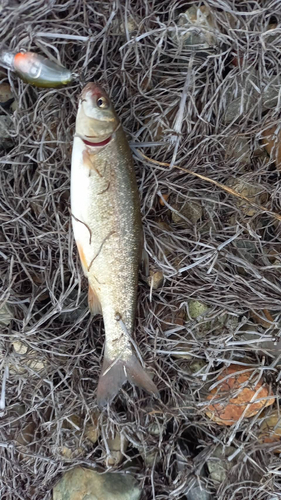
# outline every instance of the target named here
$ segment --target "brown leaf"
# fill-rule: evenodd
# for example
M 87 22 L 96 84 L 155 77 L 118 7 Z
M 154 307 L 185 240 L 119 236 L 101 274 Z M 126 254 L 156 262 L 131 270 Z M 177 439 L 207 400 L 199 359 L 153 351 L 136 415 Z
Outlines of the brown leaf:
M 274 325 L 271 324 L 274 323 L 274 320 L 269 311 L 265 309 L 266 310 L 260 311 L 256 311 L 258 312 L 253 311 L 251 312 L 251 316 L 254 321 L 258 324 L 259 324 L 265 328 L 268 328 Z M 265 317 L 265 318 L 263 317 L 264 315 Z
M 240 365 L 231 365 L 227 367 L 217 379 L 223 382 L 212 390 L 207 399 L 210 400 L 220 399 L 220 402 L 211 404 L 206 408 L 206 413 L 208 417 L 220 425 L 231 425 L 238 421 L 244 413 L 244 418 L 248 418 L 255 415 L 261 409 L 274 403 L 275 399 L 272 392 L 267 385 L 261 379 L 257 380 L 257 376 L 253 376 L 254 369 L 249 369 Z
M 281 130 L 279 130 L 274 126 L 263 131 L 262 135 L 263 137 L 262 141 L 265 146 L 265 148 L 267 152 L 274 161 L 277 169 L 281 169 Z

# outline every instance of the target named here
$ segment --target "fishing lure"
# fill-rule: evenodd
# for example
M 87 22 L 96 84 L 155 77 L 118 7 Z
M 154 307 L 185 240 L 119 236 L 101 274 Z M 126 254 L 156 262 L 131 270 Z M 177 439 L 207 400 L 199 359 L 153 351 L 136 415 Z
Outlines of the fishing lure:
M 52 61 L 36 53 L 30 52 L 22 52 L 14 53 L 8 50 L 3 50 L 0 54 L 0 64 L 6 68 L 16 72 L 17 75 L 25 82 L 37 87 L 48 88 L 59 87 L 68 84 L 73 80 L 75 75 L 69 70 L 55 62 Z

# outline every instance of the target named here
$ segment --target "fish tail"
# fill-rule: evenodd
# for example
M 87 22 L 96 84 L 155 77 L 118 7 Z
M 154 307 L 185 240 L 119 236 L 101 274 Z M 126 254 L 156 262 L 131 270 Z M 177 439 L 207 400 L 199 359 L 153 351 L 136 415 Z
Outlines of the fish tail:
M 124 383 L 128 380 L 133 384 L 144 389 L 149 393 L 159 397 L 159 393 L 154 383 L 138 361 L 134 353 L 132 353 L 129 359 L 125 360 L 121 358 L 115 360 L 110 360 L 105 357 L 103 363 L 102 371 L 99 379 L 97 391 L 97 402 L 99 407 L 102 408 L 112 401 Z

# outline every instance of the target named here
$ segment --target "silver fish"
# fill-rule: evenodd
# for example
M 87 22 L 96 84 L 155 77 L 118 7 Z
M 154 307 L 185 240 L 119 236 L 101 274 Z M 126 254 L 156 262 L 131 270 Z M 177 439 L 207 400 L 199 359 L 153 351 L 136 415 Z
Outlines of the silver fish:
M 141 260 L 143 245 L 143 238 L 138 191 L 130 147 L 117 115 L 109 98 L 103 89 L 95 83 L 90 83 L 82 90 L 76 121 L 76 131 L 73 144 L 71 175 L 71 200 L 73 229 L 84 273 L 89 282 L 89 307 L 93 314 L 102 313 L 104 322 L 106 339 L 103 365 L 97 391 L 98 406 L 103 406 L 112 400 L 127 379 L 153 394 L 158 395 L 157 388 L 139 362 L 133 350 L 131 338 L 134 329 L 139 267 Z

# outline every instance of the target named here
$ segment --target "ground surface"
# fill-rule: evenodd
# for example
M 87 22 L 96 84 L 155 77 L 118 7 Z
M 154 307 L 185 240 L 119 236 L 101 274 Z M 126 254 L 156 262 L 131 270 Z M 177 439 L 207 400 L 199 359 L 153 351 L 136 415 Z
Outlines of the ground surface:
M 279 123 L 278 95 L 279 81 L 275 81 L 273 105 L 265 106 L 265 92 L 273 77 L 280 74 L 281 12 L 280 1 L 205 1 L 211 12 L 211 31 L 205 47 L 198 49 L 184 43 L 184 34 L 177 28 L 178 16 L 193 4 L 179 1 L 33 1 L 5 2 L 0 15 L 1 40 L 14 51 L 21 48 L 51 55 L 80 75 L 71 86 L 57 90 L 34 89 L 3 70 L 2 81 L 9 81 L 17 102 L 10 131 L 14 145 L 1 152 L 1 273 L 3 297 L 13 316 L 1 329 L 2 378 L 10 366 L 1 421 L 1 499 L 50 499 L 53 483 L 72 465 L 104 466 L 106 439 L 113 430 L 129 442 L 121 469 L 131 464 L 143 490 L 143 498 L 178 499 L 199 478 L 215 499 L 281 499 L 280 460 L 273 447 L 257 440 L 263 415 L 241 420 L 237 426 L 220 426 L 205 415 L 206 394 L 222 370 L 231 363 L 254 368 L 276 397 L 275 408 L 278 402 L 278 346 L 256 342 L 259 337 L 268 342 L 278 336 L 281 307 L 280 262 L 280 221 L 271 212 L 280 214 L 280 176 L 273 149 L 271 159 L 261 146 L 262 131 Z M 79 92 L 86 81 L 99 80 L 110 93 L 133 148 L 142 206 L 142 212 L 151 272 L 163 272 L 164 282 L 154 290 L 141 278 L 135 338 L 162 396 L 158 403 L 128 385 L 109 410 L 99 417 L 100 438 L 95 444 L 84 440 L 84 430 L 96 410 L 95 393 L 102 359 L 103 327 L 101 317 L 92 321 L 87 311 L 86 288 L 72 235 L 69 198 L 71 146 Z M 225 456 L 230 445 L 240 458 L 228 462 L 230 471 L 219 481 L 212 478 L 206 464 L 219 446 Z M 222 185 L 215 184 L 169 166 L 171 161 Z M 265 311 L 273 324 L 254 318 L 253 313 Z M 78 428 L 64 424 L 73 414 L 80 418 Z M 250 205 L 237 196 L 237 191 L 257 205 Z M 195 300 L 200 301 L 200 312 L 191 309 Z M 182 350 L 186 359 L 175 357 L 175 350 Z M 152 164 L 143 155 L 168 165 Z M 24 439 L 17 437 L 28 426 Z M 223 187 L 231 187 L 236 193 L 227 192 Z M 271 38 L 266 30 L 273 25 Z

